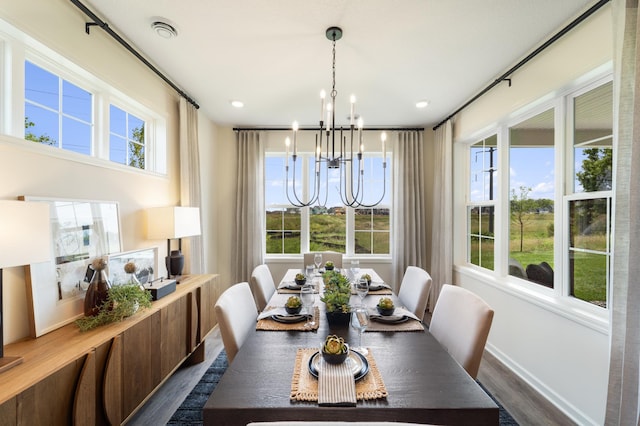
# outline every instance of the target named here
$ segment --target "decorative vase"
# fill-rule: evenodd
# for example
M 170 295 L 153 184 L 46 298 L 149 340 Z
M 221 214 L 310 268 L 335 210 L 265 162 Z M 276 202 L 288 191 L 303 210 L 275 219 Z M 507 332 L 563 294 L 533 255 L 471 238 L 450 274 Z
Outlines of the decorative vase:
M 341 312 L 326 312 L 327 321 L 330 327 L 343 327 L 348 326 L 350 322 L 350 317 L 351 315 L 348 311 L 347 313 Z
M 95 272 L 87 290 L 84 301 L 84 316 L 95 316 L 99 313 L 100 309 L 107 299 L 108 292 L 111 287 L 106 271 L 104 268 L 98 269 Z
M 139 287 L 140 289 L 145 290 L 146 290 L 143 284 L 142 285 L 137 276 L 135 272 L 133 273 L 128 274 L 127 284 L 130 285 L 135 285 Z

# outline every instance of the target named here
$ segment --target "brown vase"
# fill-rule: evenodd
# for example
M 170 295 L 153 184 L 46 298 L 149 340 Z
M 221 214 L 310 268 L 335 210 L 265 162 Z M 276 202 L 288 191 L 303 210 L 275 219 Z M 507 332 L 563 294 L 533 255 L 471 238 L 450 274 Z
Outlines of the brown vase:
M 84 301 L 84 316 L 96 316 L 99 312 L 102 305 L 106 302 L 109 290 L 111 286 L 105 270 L 102 269 L 95 272 L 87 290 Z

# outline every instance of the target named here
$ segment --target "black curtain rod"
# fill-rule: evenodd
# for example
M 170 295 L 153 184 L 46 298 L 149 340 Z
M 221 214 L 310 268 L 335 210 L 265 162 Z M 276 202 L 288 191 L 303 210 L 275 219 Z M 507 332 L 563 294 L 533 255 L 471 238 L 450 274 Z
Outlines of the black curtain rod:
M 249 127 L 245 128 L 244 127 L 240 128 L 233 128 L 233 131 L 292 131 L 292 127 L 265 127 L 261 128 L 255 127 Z M 369 127 L 361 129 L 364 131 L 423 131 L 426 129 L 424 127 L 418 128 L 402 128 L 394 127 L 390 128 L 374 127 Z M 318 127 L 302 127 L 297 130 L 302 131 L 319 131 Z M 343 129 L 345 132 L 350 130 L 346 127 Z M 336 127 L 336 131 L 340 130 Z
M 539 47 L 498 78 L 492 83 L 464 104 L 436 125 L 433 129 L 435 131 L 442 125 L 494 87 L 504 81 L 508 81 L 510 87 L 511 83 L 511 79 L 508 77 L 560 38 L 594 13 L 611 0 L 600 0 L 590 8 L 570 23 Z
M 103 21 L 82 3 L 78 0 L 69 0 L 87 15 L 93 22 L 87 22 L 85 25 L 85 32 L 89 35 L 91 26 L 98 26 L 108 33 L 113 38 L 143 63 L 169 85 L 179 94 L 183 97 L 197 109 L 199 109 L 199 105 L 189 96 L 160 71 L 114 31 L 109 27 L 107 23 Z

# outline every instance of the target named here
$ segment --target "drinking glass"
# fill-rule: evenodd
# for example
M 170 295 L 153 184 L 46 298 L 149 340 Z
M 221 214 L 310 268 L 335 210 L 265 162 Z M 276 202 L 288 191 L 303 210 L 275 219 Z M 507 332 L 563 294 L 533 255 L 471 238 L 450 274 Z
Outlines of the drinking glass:
M 368 354 L 368 350 L 362 346 L 362 335 L 365 330 L 369 324 L 369 315 L 368 310 L 364 307 L 359 307 L 352 310 L 351 321 L 350 323 L 352 328 L 358 331 L 358 347 L 353 349 L 364 355 Z
M 305 312 L 307 316 L 307 321 L 304 325 L 305 328 L 310 328 L 315 326 L 314 315 L 314 298 L 315 300 L 314 291 L 314 286 L 310 284 L 306 284 L 301 287 L 300 294 L 300 298 Z
M 361 301 L 360 305 L 364 307 L 364 300 L 368 293 L 369 289 L 369 284 L 368 280 L 361 278 L 356 281 L 355 286 L 356 294 L 360 297 Z
M 356 279 L 360 271 L 359 260 L 352 260 L 351 263 L 351 270 L 350 270 L 353 279 Z
M 314 256 L 314 263 L 316 267 L 317 270 L 319 270 L 320 266 L 322 263 L 322 254 L 320 253 L 316 253 Z
M 314 269 L 314 265 L 306 265 L 306 275 L 307 279 L 311 279 L 312 275 L 313 277 Z

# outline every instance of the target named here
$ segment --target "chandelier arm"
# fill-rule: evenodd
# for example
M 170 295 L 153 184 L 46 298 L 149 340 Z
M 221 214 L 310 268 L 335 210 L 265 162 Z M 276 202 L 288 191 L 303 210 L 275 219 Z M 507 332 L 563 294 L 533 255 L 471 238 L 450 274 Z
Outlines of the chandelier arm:
M 377 202 L 371 204 L 359 203 L 357 207 L 371 208 L 376 206 L 380 204 L 384 198 L 386 194 L 386 162 L 383 162 L 383 192 L 380 198 Z
M 300 203 L 294 202 L 291 198 L 289 194 L 288 187 L 288 166 L 285 167 L 286 171 L 285 188 L 285 193 L 289 203 L 295 207 L 302 208 L 300 207 L 305 207 L 305 205 Z M 295 186 L 295 179 L 293 182 L 293 186 Z
M 297 203 L 294 203 L 289 196 L 288 189 L 288 181 L 287 184 L 287 198 L 294 206 L 299 207 L 305 207 L 309 206 L 315 202 L 315 198 L 312 198 L 307 202 L 302 201 L 298 196 L 296 191 L 295 176 L 296 156 L 293 156 L 293 176 L 292 183 L 293 183 L 292 187 L 293 187 L 292 191 Z M 288 178 L 288 172 L 287 174 L 287 180 Z

